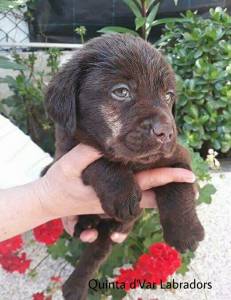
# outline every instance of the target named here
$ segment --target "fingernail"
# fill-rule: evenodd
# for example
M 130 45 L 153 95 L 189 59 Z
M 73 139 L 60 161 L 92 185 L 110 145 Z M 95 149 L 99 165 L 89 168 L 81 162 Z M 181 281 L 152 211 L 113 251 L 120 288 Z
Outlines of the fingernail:
M 185 180 L 186 178 L 186 182 L 193 183 L 196 181 L 196 177 L 192 172 L 190 175 L 186 176 Z
M 112 234 L 111 237 L 112 241 L 116 242 L 117 243 L 121 243 L 126 239 L 127 235 L 127 234 L 120 233 L 116 233 L 116 232 Z

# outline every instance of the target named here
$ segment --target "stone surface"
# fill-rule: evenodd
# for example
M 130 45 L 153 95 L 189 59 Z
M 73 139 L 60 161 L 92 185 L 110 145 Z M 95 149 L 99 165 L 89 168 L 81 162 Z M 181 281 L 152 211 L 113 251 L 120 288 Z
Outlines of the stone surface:
M 196 256 L 191 265 L 190 270 L 183 278 L 181 275 L 175 275 L 174 278 L 176 282 L 190 282 L 194 280 L 204 282 L 211 282 L 212 286 L 212 289 L 179 289 L 169 292 L 162 290 L 148 290 L 144 291 L 140 290 L 133 291 L 127 299 L 137 299 L 141 296 L 143 300 L 153 300 L 156 298 L 160 300 L 230 300 L 231 298 L 230 282 L 231 274 L 231 236 L 230 232 L 231 208 L 230 202 L 231 188 L 231 172 L 225 172 L 223 173 L 214 173 L 212 176 L 213 180 L 212 180 L 217 189 L 213 202 L 209 205 L 202 204 L 202 205 L 198 207 L 198 214 L 204 226 L 206 234 L 205 239 L 200 245 L 196 252 Z M 230 170 L 230 165 L 226 165 L 225 170 Z

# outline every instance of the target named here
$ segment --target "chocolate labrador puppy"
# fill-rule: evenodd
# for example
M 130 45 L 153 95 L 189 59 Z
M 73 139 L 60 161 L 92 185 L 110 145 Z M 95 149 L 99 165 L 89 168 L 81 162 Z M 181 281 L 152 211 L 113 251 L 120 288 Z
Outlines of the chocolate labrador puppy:
M 89 245 L 82 255 L 75 270 L 64 285 L 63 292 L 65 299 L 72 300 L 86 300 L 88 283 L 96 271 L 109 254 L 113 244 L 110 238 L 111 231 L 130 232 L 135 221 L 141 215 L 140 203 L 141 191 L 134 178 L 134 173 L 147 169 L 161 167 L 179 167 L 191 169 L 189 156 L 186 150 L 176 142 L 177 133 L 173 113 L 174 104 L 176 100 L 175 80 L 173 70 L 160 53 L 152 46 L 140 38 L 128 35 L 114 34 L 96 38 L 84 45 L 58 73 L 49 84 L 46 94 L 46 105 L 49 116 L 53 119 L 56 125 L 56 160 L 66 153 L 80 142 L 95 147 L 103 153 L 104 157 L 91 164 L 82 174 L 83 182 L 87 185 L 91 185 L 96 192 L 106 213 L 112 219 L 100 219 L 98 215 L 81 216 L 75 230 L 76 237 L 86 228 L 96 228 L 99 233 L 98 239 L 93 243 Z M 185 183 L 172 183 L 155 189 L 160 216 L 166 242 L 182 252 L 188 249 L 194 250 L 204 236 L 204 232 L 196 213 L 194 200 L 195 196 L 193 184 Z

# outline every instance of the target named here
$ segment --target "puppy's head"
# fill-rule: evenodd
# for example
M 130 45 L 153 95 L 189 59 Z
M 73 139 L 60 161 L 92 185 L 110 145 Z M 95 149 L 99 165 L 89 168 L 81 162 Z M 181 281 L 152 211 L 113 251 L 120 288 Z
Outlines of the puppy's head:
M 128 35 L 106 35 L 92 40 L 85 45 L 60 71 L 51 82 L 46 93 L 46 103 L 48 112 L 53 120 L 66 129 L 68 134 L 75 136 L 81 131 L 88 139 L 92 141 L 107 155 L 113 159 L 146 163 L 170 155 L 174 148 L 176 140 L 176 129 L 172 111 L 175 100 L 175 81 L 173 72 L 160 53 L 148 43 L 141 39 Z

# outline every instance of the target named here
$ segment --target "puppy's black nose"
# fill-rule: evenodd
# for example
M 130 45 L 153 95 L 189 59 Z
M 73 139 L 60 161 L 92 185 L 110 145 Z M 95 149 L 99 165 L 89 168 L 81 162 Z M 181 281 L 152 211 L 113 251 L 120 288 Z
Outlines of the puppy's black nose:
M 167 143 L 171 141 L 173 137 L 173 126 L 170 124 L 166 122 L 156 122 L 152 120 L 145 120 L 141 125 L 141 126 L 150 136 L 154 136 L 160 143 Z
M 152 130 L 153 130 L 153 135 L 154 133 L 158 141 L 162 143 L 166 143 L 171 141 L 173 136 L 173 129 L 171 125 L 169 124 L 165 124 L 155 123 Z

